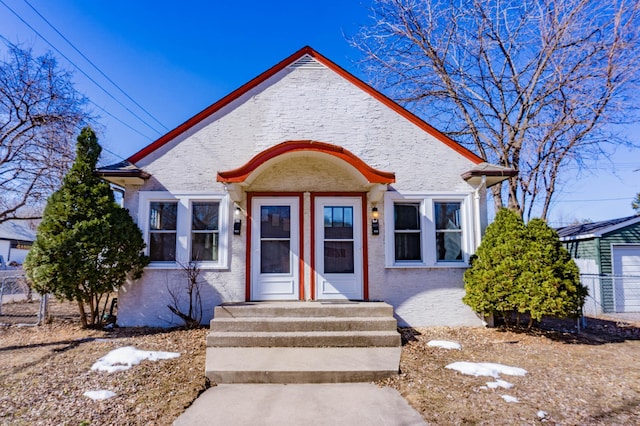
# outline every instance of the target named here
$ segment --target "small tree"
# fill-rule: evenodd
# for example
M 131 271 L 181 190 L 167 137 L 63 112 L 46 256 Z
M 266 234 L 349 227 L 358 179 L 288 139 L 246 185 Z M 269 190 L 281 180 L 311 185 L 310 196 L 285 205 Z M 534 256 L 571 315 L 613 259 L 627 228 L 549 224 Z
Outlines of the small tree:
M 171 299 L 171 303 L 167 305 L 170 311 L 184 321 L 186 328 L 196 328 L 200 326 L 203 310 L 201 292 L 201 283 L 200 276 L 201 270 L 198 260 L 190 262 L 177 262 L 184 273 L 186 279 L 186 283 L 183 287 L 178 284 L 171 285 L 167 285 L 167 291 Z M 186 295 L 186 303 L 182 299 Z M 185 304 L 187 305 L 187 310 L 183 309 Z
M 76 159 L 70 171 L 64 178 L 62 187 L 51 195 L 46 206 L 42 222 L 38 228 L 37 238 L 25 262 L 25 268 L 35 290 L 43 294 L 50 293 L 61 299 L 77 301 L 83 326 L 99 326 L 103 322 L 99 312 L 101 301 L 124 282 L 128 274 L 134 279 L 139 278 L 149 259 L 141 253 L 145 246 L 141 232 L 126 210 L 116 205 L 110 186 L 93 173 L 101 151 L 95 133 L 89 128 L 84 128 L 77 140 Z M 88 320 L 85 305 L 89 306 Z
M 638 193 L 632 202 L 632 208 L 637 212 L 635 213 L 640 214 L 640 193 Z
M 466 294 L 463 301 L 478 312 L 501 315 L 507 324 L 509 315 L 515 312 L 519 320 L 520 314 L 529 314 L 529 328 L 533 325 L 534 320 L 540 321 L 545 314 L 563 317 L 578 315 L 587 294 L 586 288 L 580 284 L 578 268 L 560 243 L 557 233 L 541 219 L 533 219 L 526 226 L 517 213 L 503 208 L 498 213 L 494 222 L 489 226 L 470 268 L 464 275 Z

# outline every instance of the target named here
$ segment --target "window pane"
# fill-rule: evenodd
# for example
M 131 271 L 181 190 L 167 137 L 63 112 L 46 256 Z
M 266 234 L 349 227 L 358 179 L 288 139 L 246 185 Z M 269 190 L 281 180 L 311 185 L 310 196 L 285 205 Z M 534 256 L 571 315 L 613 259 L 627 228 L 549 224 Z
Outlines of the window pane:
M 394 204 L 394 222 L 396 230 L 420 230 L 420 219 L 419 204 Z
M 290 241 L 261 241 L 261 273 L 290 273 Z
M 395 233 L 395 259 L 399 261 L 411 260 L 412 261 L 417 260 L 417 261 L 421 260 L 420 239 L 420 233 Z
M 176 230 L 177 216 L 177 202 L 151 202 L 150 205 L 149 230 Z
M 328 207 L 324 207 L 325 229 L 325 239 L 353 239 L 353 207 Z
M 460 222 L 460 203 L 455 202 L 449 203 L 435 202 L 435 217 L 436 229 L 440 230 L 447 229 L 461 229 Z
M 437 261 L 458 261 L 462 260 L 462 253 L 461 246 L 462 232 L 436 232 L 437 256 Z
M 352 241 L 338 242 L 327 241 L 324 245 L 324 273 L 354 273 L 354 245 Z
M 290 206 L 261 206 L 261 238 L 290 238 Z
M 218 261 L 218 233 L 192 233 L 191 252 L 191 261 Z
M 218 222 L 219 202 L 194 202 L 192 205 L 192 230 L 218 230 Z
M 175 261 L 176 239 L 176 233 L 150 233 L 150 245 L 149 252 L 151 261 Z

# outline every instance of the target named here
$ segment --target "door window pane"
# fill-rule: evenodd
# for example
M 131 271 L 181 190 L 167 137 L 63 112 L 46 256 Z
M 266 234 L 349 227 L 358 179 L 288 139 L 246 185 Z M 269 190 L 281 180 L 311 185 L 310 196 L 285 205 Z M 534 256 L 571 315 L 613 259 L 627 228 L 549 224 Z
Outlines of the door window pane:
M 261 263 L 260 267 L 261 273 L 290 273 L 290 240 L 280 241 L 275 241 L 263 240 L 261 243 Z
M 290 225 L 291 221 L 290 210 L 290 206 L 261 206 L 261 221 L 260 225 L 261 231 L 261 238 L 290 238 Z
M 327 206 L 324 209 L 324 223 L 325 239 L 353 239 L 353 207 L 345 207 L 339 206 L 335 207 Z
M 457 202 L 434 202 L 436 230 L 436 249 L 438 261 L 459 261 L 463 260 L 462 253 L 462 231 L 460 218 L 461 208 L 461 203 Z
M 354 245 L 353 241 L 325 241 L 324 248 L 324 273 L 354 273 Z

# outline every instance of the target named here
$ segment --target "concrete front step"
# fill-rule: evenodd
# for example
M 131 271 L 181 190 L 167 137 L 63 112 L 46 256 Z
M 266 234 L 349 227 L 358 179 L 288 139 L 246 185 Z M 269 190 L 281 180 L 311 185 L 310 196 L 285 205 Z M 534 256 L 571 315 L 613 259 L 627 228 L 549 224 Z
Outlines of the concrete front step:
M 214 318 L 266 317 L 276 318 L 283 317 L 393 317 L 393 307 L 387 303 L 381 302 L 323 301 L 304 302 L 299 300 L 289 302 L 251 302 L 229 303 L 216 306 L 214 310 Z
M 206 354 L 206 376 L 212 381 L 219 384 L 224 383 L 331 383 L 372 381 L 397 374 L 400 359 L 401 347 L 380 347 L 358 348 L 353 347 L 339 348 L 262 347 L 244 348 L 232 348 L 208 347 Z
M 265 317 L 239 317 L 235 318 L 217 317 L 211 320 L 210 327 L 212 332 L 283 332 L 306 331 L 397 331 L 397 321 L 391 316 L 385 317 L 279 317 L 275 318 Z
M 207 336 L 207 347 L 213 347 L 366 347 L 370 346 L 377 347 L 399 347 L 401 343 L 401 338 L 397 330 L 391 331 L 311 331 L 289 332 L 210 332 Z

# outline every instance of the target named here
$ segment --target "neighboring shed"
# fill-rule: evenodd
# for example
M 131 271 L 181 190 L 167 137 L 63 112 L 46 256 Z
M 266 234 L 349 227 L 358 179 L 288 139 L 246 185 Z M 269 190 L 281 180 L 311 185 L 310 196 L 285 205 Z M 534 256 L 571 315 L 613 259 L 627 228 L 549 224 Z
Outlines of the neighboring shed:
M 581 268 L 584 283 L 586 279 L 592 281 L 597 278 L 600 289 L 600 294 L 592 294 L 596 299 L 600 298 L 603 312 L 640 312 L 640 215 L 626 217 L 598 222 L 574 225 L 569 226 L 558 229 L 558 233 L 562 242 Z M 590 267 L 589 272 L 585 270 Z
M 0 222 L 0 256 L 3 260 L 0 263 L 0 269 L 4 264 L 8 264 L 14 262 L 22 264 L 35 239 L 35 233 L 25 226 L 14 221 Z

